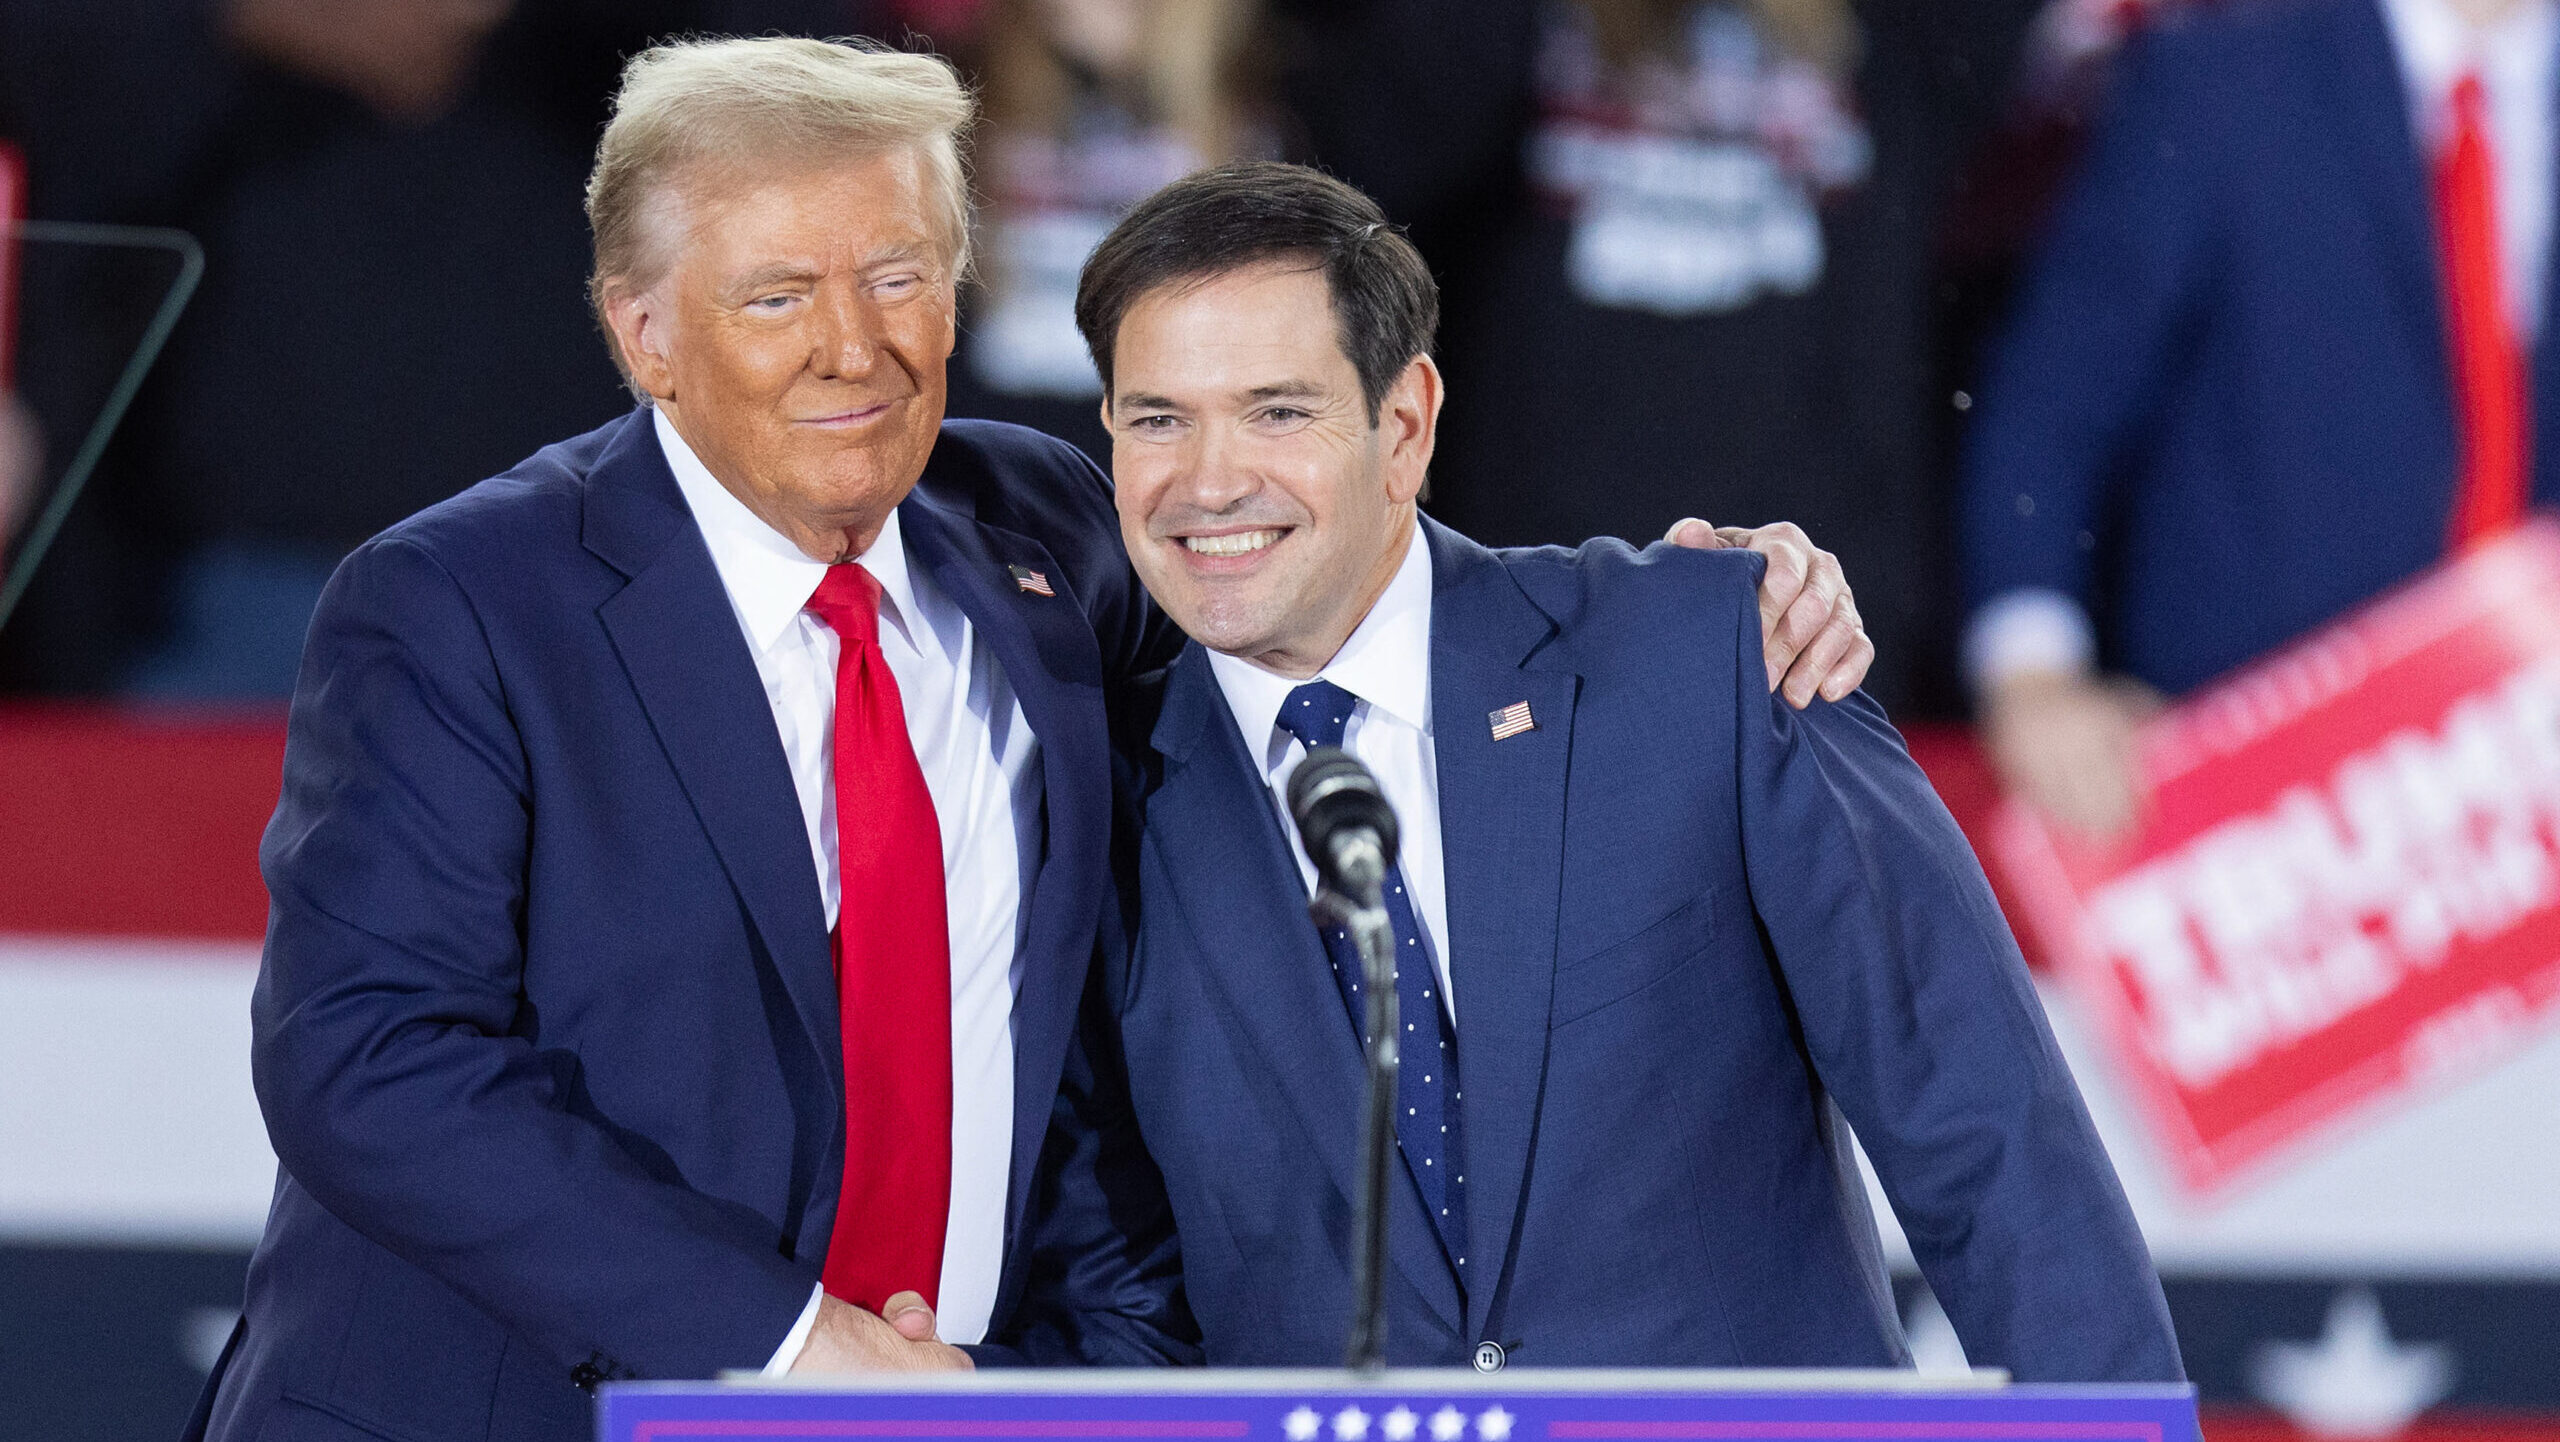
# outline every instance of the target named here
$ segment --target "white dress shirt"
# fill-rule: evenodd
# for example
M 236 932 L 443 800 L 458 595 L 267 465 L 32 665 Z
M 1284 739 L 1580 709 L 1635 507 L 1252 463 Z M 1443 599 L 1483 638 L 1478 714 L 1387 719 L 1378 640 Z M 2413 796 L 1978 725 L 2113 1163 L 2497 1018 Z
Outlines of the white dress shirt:
M 2549 0 L 2529 0 L 2494 27 L 2474 27 L 2445 0 L 2380 0 L 2407 94 L 2422 173 L 2431 174 L 2452 127 L 2451 92 L 2462 75 L 2476 71 L 2480 77 L 2493 171 L 2506 296 L 2517 336 L 2529 353 L 2541 330 L 2553 239 L 2555 174 L 2555 81 L 2560 81 L 2560 9 Z M 2030 671 L 2089 672 L 2094 666 L 2094 629 L 2081 603 L 2058 590 L 2026 587 L 1995 598 L 1976 614 L 1964 634 L 1964 668 L 1978 693 L 2008 676 Z
M 1018 930 L 1025 876 L 1038 853 L 1041 778 L 1036 740 L 999 664 L 959 607 L 908 559 L 894 511 L 872 546 L 858 558 L 883 589 L 879 647 L 897 684 L 906 724 L 939 821 L 949 917 L 953 1055 L 952 1188 L 936 1316 L 944 1341 L 976 1342 L 985 1336 L 999 1277 L 1013 1129 L 1013 1000 L 1019 983 Z M 714 478 L 662 413 L 654 415 L 659 441 L 706 543 L 760 675 L 800 802 L 828 925 L 834 928 L 842 906 L 831 757 L 839 638 L 804 607 L 828 569 L 766 524 Z M 783 1372 L 797 1359 L 815 1319 L 819 1293 L 765 1370 Z
M 2476 71 L 2482 84 L 2507 298 L 2516 335 L 2529 347 L 2541 328 L 2553 223 L 2554 151 L 2555 7 L 2547 0 L 2528 0 L 2495 26 L 2477 29 L 2444 0 L 2382 0 L 2411 108 L 2421 163 L 2430 173 L 2452 131 L 2451 94 L 2461 76 Z
M 1455 1017 L 1449 956 L 1445 877 L 1430 700 L 1430 645 L 1433 586 L 1429 548 L 1417 523 L 1402 563 L 1383 594 L 1333 659 L 1313 679 L 1329 681 L 1360 698 L 1345 731 L 1344 748 L 1368 766 L 1398 818 L 1399 864 L 1440 985 L 1440 995 Z M 1261 765 L 1285 836 L 1297 836 L 1285 799 L 1288 782 L 1306 748 L 1276 722 L 1288 694 L 1302 684 L 1236 657 L 1210 652 L 1210 665 L 1250 754 Z M 1305 886 L 1313 896 L 1317 875 L 1301 844 L 1292 846 Z

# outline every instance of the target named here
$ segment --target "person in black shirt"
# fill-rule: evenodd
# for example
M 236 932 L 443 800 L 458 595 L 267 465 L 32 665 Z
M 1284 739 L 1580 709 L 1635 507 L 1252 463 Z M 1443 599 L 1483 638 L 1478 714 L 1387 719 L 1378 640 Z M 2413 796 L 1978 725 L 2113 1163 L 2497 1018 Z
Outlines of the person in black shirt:
M 1918 683 L 1948 646 L 1943 503 L 1945 408 L 1932 292 L 1941 210 L 1973 138 L 1992 120 L 2036 0 L 1298 0 L 1289 10 L 1302 39 L 1289 91 L 1321 163 L 1374 194 L 1430 256 L 1448 295 L 1442 350 L 1452 385 L 1431 510 L 1490 544 L 1574 543 L 1598 533 L 1648 541 L 1684 514 L 1738 523 L 1784 514 L 1835 547 L 1859 582 L 1880 657 L 1869 689 L 1898 710 L 1935 698 Z

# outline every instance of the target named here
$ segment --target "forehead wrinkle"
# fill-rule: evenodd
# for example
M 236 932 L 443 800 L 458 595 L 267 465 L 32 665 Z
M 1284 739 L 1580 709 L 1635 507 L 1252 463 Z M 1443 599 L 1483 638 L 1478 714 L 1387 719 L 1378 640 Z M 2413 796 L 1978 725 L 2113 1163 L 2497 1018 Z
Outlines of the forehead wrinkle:
M 705 229 L 754 206 L 757 192 L 778 187 L 787 189 L 812 176 L 824 176 L 898 152 L 892 147 L 885 150 L 859 149 L 838 154 L 803 157 L 760 157 L 708 148 L 672 165 L 643 199 L 643 213 L 649 218 L 655 271 L 671 268 L 697 249 Z M 956 257 L 955 245 L 932 204 L 929 168 L 918 153 L 916 233 L 893 237 L 851 263 L 856 270 L 917 259 L 943 267 Z M 792 265 L 794 275 L 777 278 L 816 277 L 830 267 L 822 259 L 814 270 L 805 260 Z

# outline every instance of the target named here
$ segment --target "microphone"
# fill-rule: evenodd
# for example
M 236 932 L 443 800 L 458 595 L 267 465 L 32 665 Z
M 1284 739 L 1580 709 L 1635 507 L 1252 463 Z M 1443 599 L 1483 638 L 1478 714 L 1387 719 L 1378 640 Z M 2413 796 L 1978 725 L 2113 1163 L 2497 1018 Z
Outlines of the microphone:
M 1364 907 L 1377 905 L 1385 873 L 1396 859 L 1399 837 L 1396 816 L 1366 766 L 1341 748 L 1323 747 L 1311 749 L 1288 781 L 1288 803 L 1306 852 L 1317 870 L 1320 886 Z
M 1399 1065 L 1395 942 L 1382 895 L 1385 874 L 1394 863 L 1399 837 L 1395 815 L 1366 766 L 1339 747 L 1312 748 L 1288 781 L 1288 805 L 1320 884 L 1308 910 L 1319 926 L 1339 926 L 1355 940 L 1365 987 L 1365 1083 L 1361 1122 L 1362 1183 L 1354 1212 L 1352 1317 L 1345 1364 L 1372 1377 L 1384 1369 L 1386 1225 L 1393 1140 L 1393 1107 Z

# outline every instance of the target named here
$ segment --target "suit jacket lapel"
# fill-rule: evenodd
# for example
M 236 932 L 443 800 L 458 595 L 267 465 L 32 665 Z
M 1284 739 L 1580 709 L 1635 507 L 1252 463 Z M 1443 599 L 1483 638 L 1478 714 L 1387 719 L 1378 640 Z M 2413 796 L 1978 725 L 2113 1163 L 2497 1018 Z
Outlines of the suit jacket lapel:
M 2367 196 L 2377 228 L 2375 248 L 2388 275 L 2390 298 L 2407 340 L 2428 361 L 2426 375 L 2449 375 L 2429 172 L 2412 127 L 2410 97 L 2379 0 L 2358 0 L 2330 7 L 2335 17 L 2327 97 L 2337 116 L 2336 131 L 2353 151 L 2342 173 Z M 2449 383 L 2438 390 L 2451 425 Z
M 648 410 L 626 419 L 588 480 L 582 533 L 587 548 L 631 578 L 598 612 L 648 718 L 825 1067 L 840 1107 L 842 1076 L 837 997 L 821 894 L 795 789 L 761 679 L 707 548 L 658 446 Z
M 1173 666 L 1153 745 L 1168 758 L 1164 778 L 1147 803 L 1147 829 L 1158 838 L 1179 838 L 1156 853 L 1172 880 L 1171 898 L 1148 897 L 1148 906 L 1176 906 L 1196 947 L 1189 958 L 1150 957 L 1149 965 L 1196 963 L 1261 1062 L 1260 1071 L 1295 1112 L 1328 1180 L 1345 1200 L 1357 1198 L 1364 1059 L 1312 919 L 1294 853 L 1295 838 L 1284 829 L 1257 761 L 1249 755 L 1200 647 L 1193 642 Z M 1419 1302 L 1438 1311 L 1455 1290 L 1447 1262 L 1409 1179 L 1398 1175 L 1390 1187 L 1389 1259 Z M 1161 935 L 1167 919 L 1152 913 L 1146 919 L 1149 936 Z M 1443 1311 L 1452 1329 L 1460 1319 Z
M 1559 661 L 1542 662 L 1538 652 L 1556 629 L 1490 551 L 1426 520 L 1433 555 L 1432 696 L 1458 1045 L 1469 1215 L 1468 1335 L 1480 1338 L 1508 1267 L 1544 1081 L 1562 876 L 1566 789 L 1578 678 Z M 1537 729 L 1496 741 L 1490 713 L 1526 701 Z
M 1110 775 L 1100 656 L 1090 625 L 1062 569 L 1039 542 L 975 519 L 957 493 L 938 488 L 930 472 L 901 508 L 901 524 L 911 556 L 959 606 L 998 661 L 1039 743 L 1046 825 L 1023 903 L 1021 974 L 1014 1006 L 1014 1135 L 1007 1213 L 1008 1239 L 1018 1228 L 1091 963 L 1093 924 L 1109 892 Z M 1050 578 L 1054 596 L 1023 592 L 1006 568 L 1021 565 Z

